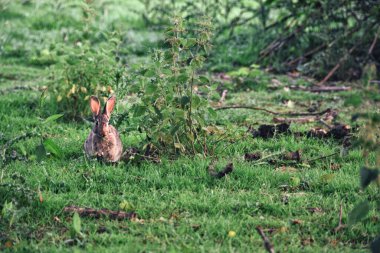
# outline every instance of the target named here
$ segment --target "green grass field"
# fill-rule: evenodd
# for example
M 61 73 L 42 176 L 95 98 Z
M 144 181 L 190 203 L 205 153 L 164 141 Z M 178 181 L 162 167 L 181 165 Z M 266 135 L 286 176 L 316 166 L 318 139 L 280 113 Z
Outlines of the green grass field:
M 348 214 L 356 204 L 366 199 L 376 199 L 379 190 L 375 185 L 361 191 L 358 172 L 364 162 L 360 148 L 351 148 L 346 156 L 336 155 L 311 161 L 316 158 L 340 152 L 341 143 L 331 138 L 321 139 L 279 134 L 270 139 L 254 138 L 246 131 L 248 124 L 256 127 L 260 124 L 271 123 L 273 115 L 254 110 L 236 109 L 218 111 L 219 124 L 231 124 L 237 131 L 231 139 L 220 142 L 216 148 L 217 170 L 221 170 L 229 161 L 234 163 L 234 172 L 220 179 L 211 178 L 207 170 L 212 158 L 200 156 L 179 156 L 176 160 L 162 155 L 160 164 L 151 163 L 107 165 L 85 159 L 82 146 L 92 126 L 82 122 L 60 120 L 40 125 L 48 113 L 57 113 L 40 107 L 41 87 L 51 85 L 50 74 L 60 58 L 45 52 L 55 43 L 71 43 L 72 38 L 65 42 L 63 31 L 75 37 L 75 29 L 82 24 L 76 7 L 62 7 L 42 1 L 31 4 L 9 3 L 0 15 L 0 144 L 4 145 L 9 140 L 37 127 L 39 133 L 54 140 L 64 152 L 60 159 L 51 155 L 37 162 L 35 150 L 41 139 L 31 138 L 17 143 L 8 150 L 15 153 L 15 158 L 0 169 L 0 207 L 4 209 L 5 203 L 14 202 L 10 218 L 0 214 L 0 250 L 7 252 L 241 252 L 265 252 L 263 242 L 255 228 L 261 225 L 277 252 L 367 252 L 369 244 L 379 233 L 379 213 L 372 211 L 363 221 L 334 232 L 339 222 L 339 209 L 343 206 L 342 223 L 348 224 Z M 352 112 L 373 110 L 378 105 L 363 103 L 360 107 L 344 106 L 345 98 L 361 92 L 356 84 L 348 84 L 354 87 L 352 91 L 320 94 L 294 90 L 238 89 L 229 92 L 225 104 L 242 104 L 258 106 L 277 111 L 305 111 L 313 103 L 321 102 L 319 111 L 330 107 L 339 111 L 338 121 L 349 125 Z M 138 15 L 128 11 L 135 5 L 131 2 L 118 8 L 116 4 L 108 9 L 109 15 L 97 20 L 100 31 L 111 27 L 125 27 L 123 31 L 137 41 L 130 44 L 128 59 L 135 61 L 146 60 L 141 44 L 153 46 L 160 33 L 142 30 Z M 101 209 L 120 210 L 119 204 L 126 200 L 139 219 L 117 221 L 104 217 L 100 219 L 81 217 L 81 235 L 73 235 L 73 215 L 63 212 L 63 208 L 71 205 Z M 302 162 L 284 161 L 278 153 L 302 150 Z M 273 157 L 274 163 L 265 159 L 260 162 L 245 161 L 244 154 L 254 152 Z M 138 138 L 123 130 L 122 139 L 125 147 L 135 144 Z M 268 83 L 276 77 L 286 85 L 296 81 L 289 77 L 264 74 Z M 291 131 L 303 131 L 319 124 L 292 124 Z M 283 101 L 294 101 L 294 108 L 287 108 Z M 17 86 L 30 87 L 26 90 L 12 89 Z M 120 104 L 116 112 L 125 111 Z

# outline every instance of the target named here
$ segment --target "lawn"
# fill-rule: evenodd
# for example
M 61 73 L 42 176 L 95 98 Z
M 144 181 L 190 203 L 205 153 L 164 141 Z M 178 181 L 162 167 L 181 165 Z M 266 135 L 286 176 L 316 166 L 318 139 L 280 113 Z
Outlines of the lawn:
M 317 138 L 295 134 L 321 125 L 318 121 L 305 124 L 291 123 L 291 133 L 275 134 L 273 138 L 254 137 L 247 129 L 251 126 L 257 129 L 261 124 L 272 124 L 273 115 L 264 111 L 245 109 L 217 110 L 217 124 L 231 130 L 231 135 L 216 144 L 214 156 L 194 155 L 160 156 L 161 163 L 146 161 L 110 165 L 87 159 L 83 150 L 83 144 L 91 129 L 91 122 L 59 119 L 45 124 L 40 123 L 50 115 L 57 113 L 54 107 L 46 108 L 50 103 L 41 106 L 41 94 L 54 83 L 50 75 L 60 63 L 59 55 L 52 53 L 54 44 L 70 43 L 80 37 L 74 30 L 82 24 L 79 7 L 45 1 L 27 3 L 9 3 L 0 15 L 0 146 L 24 133 L 35 132 L 56 142 L 62 151 L 60 157 L 49 154 L 41 160 L 35 152 L 42 139 L 36 136 L 15 143 L 7 152 L 11 160 L 1 167 L 0 186 L 0 249 L 6 252 L 255 252 L 265 252 L 262 239 L 255 229 L 260 226 L 277 252 L 366 252 L 379 231 L 379 213 L 373 210 L 360 222 L 337 230 L 342 207 L 342 224 L 348 224 L 348 215 L 355 205 L 364 200 L 375 200 L 379 193 L 375 184 L 362 191 L 358 172 L 365 162 L 360 147 L 352 146 L 345 155 L 341 155 L 342 141 L 331 138 Z M 356 135 L 355 124 L 350 121 L 352 113 L 379 109 L 378 105 L 368 102 L 358 106 L 347 105 L 346 99 L 363 93 L 359 82 L 340 84 L 352 87 L 350 91 L 321 93 L 283 88 L 271 89 L 259 87 L 254 89 L 249 83 L 239 84 L 232 78 L 224 106 L 240 104 L 265 108 L 274 111 L 291 111 L 304 112 L 317 103 L 317 112 L 330 108 L 338 111 L 337 122 L 350 125 Z M 138 16 L 131 8 L 143 8 L 133 1 L 114 1 L 105 14 L 95 20 L 100 32 L 95 37 L 112 26 L 122 28 L 128 38 L 127 62 L 143 62 L 149 60 L 145 52 L 159 44 L 162 32 L 144 29 Z M 76 231 L 73 214 L 62 211 L 68 206 L 74 206 L 136 212 L 137 219 L 114 220 L 108 217 L 95 218 L 80 217 L 80 232 Z M 275 82 L 285 86 L 309 82 L 307 78 L 276 75 L 262 71 L 255 80 L 265 87 Z M 141 139 L 124 124 L 119 127 L 124 147 L 135 146 Z M 232 161 L 234 168 L 231 173 L 221 178 L 213 178 L 207 170 L 214 160 L 217 172 Z M 297 161 L 284 158 L 285 153 L 301 151 L 301 158 Z M 259 153 L 262 158 L 256 161 L 246 161 L 245 153 Z M 128 101 L 117 105 L 116 115 L 128 110 Z M 369 164 L 375 164 L 375 154 L 370 154 Z M 65 33 L 72 37 L 65 41 Z

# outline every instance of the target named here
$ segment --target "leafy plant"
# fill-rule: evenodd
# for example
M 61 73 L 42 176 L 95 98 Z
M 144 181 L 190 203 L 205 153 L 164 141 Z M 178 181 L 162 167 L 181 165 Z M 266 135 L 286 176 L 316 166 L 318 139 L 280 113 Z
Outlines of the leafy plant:
M 137 121 L 140 131 L 146 133 L 148 140 L 156 149 L 195 154 L 203 150 L 205 137 L 207 133 L 205 129 L 215 115 L 214 111 L 209 105 L 207 98 L 208 91 L 212 88 L 208 77 L 198 74 L 211 47 L 210 41 L 211 37 L 211 24 L 209 19 L 205 18 L 186 27 L 181 17 L 175 17 L 171 27 L 167 30 L 166 39 L 168 48 L 161 50 L 154 50 L 151 63 L 135 70 L 129 78 L 128 85 L 124 91 L 130 94 L 135 94 L 136 98 L 131 110 Z
M 88 100 L 91 95 L 96 95 L 104 99 L 108 98 L 110 94 L 114 93 L 114 88 L 120 80 L 122 71 L 112 53 L 114 49 L 111 47 L 93 48 L 87 43 L 85 44 L 77 43 L 76 47 L 66 50 L 67 54 L 63 56 L 64 60 L 63 66 L 58 65 L 56 74 L 57 84 L 52 91 L 53 97 L 57 106 L 58 112 L 64 113 L 66 118 L 75 119 L 79 119 L 88 112 Z M 61 67 L 64 71 L 58 71 Z
M 357 143 L 363 149 L 362 154 L 366 164 L 360 169 L 360 182 L 363 189 L 367 188 L 371 183 L 376 182 L 379 188 L 380 162 L 380 113 L 376 107 L 372 113 L 365 113 L 354 115 L 353 119 L 357 120 L 359 118 L 364 119 L 365 123 L 362 128 Z M 368 200 L 365 200 L 354 207 L 354 208 L 349 215 L 349 223 L 353 224 L 365 218 L 373 207 L 373 203 Z M 372 242 L 371 247 L 372 252 L 380 252 L 380 236 L 374 241 Z M 369 98 L 370 102 L 371 100 L 369 95 L 374 92 L 380 92 L 376 89 L 370 88 L 366 92 Z M 375 155 L 375 164 L 374 166 L 369 163 L 371 153 Z M 380 207 L 380 201 L 371 201 L 374 202 L 377 211 Z M 376 103 L 374 103 L 375 107 Z

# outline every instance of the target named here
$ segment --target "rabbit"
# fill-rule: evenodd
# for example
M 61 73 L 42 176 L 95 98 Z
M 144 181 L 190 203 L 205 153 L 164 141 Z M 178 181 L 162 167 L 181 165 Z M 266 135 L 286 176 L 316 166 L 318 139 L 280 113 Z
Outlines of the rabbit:
M 84 148 L 85 152 L 88 157 L 95 157 L 105 162 L 115 163 L 119 161 L 122 155 L 123 149 L 122 143 L 118 131 L 111 125 L 109 125 L 109 120 L 112 112 L 114 108 L 116 101 L 116 97 L 112 96 L 108 99 L 101 114 L 101 107 L 99 99 L 95 96 L 91 96 L 90 100 L 90 104 L 91 110 L 94 116 L 95 124 L 92 130 L 86 140 L 84 144 Z

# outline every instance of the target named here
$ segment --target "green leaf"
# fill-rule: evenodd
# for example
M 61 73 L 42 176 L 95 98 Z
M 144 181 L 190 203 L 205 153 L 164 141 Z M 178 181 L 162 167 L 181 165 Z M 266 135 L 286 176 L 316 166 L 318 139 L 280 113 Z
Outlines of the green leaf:
M 348 217 L 349 225 L 352 225 L 364 218 L 368 213 L 370 209 L 370 206 L 368 201 L 366 200 L 357 205 L 349 214 Z
M 55 114 L 53 115 L 52 115 L 45 119 L 42 123 L 43 124 L 45 124 L 56 120 L 62 117 L 64 114 Z
M 145 72 L 144 76 L 150 78 L 151 78 L 155 76 L 156 76 L 156 75 L 155 71 L 150 69 L 151 70 L 149 70 L 146 72 Z
M 73 216 L 73 222 L 72 226 L 74 231 L 78 234 L 81 234 L 81 220 L 78 213 L 76 211 Z
M 200 76 L 198 77 L 199 81 L 203 84 L 205 84 L 208 83 L 206 84 L 210 83 L 210 80 L 205 76 Z
M 147 85 L 146 85 L 145 89 L 145 93 L 146 95 L 150 95 L 156 92 L 158 87 L 156 87 L 158 86 L 151 83 Z
M 63 154 L 63 153 L 60 147 L 51 139 L 46 139 L 43 143 L 45 150 L 49 152 L 55 156 L 61 158 Z
M 45 148 L 43 144 L 39 144 L 41 145 L 38 145 L 36 149 L 36 153 L 37 161 L 40 162 L 46 157 L 46 152 Z
M 371 169 L 364 167 L 360 169 L 360 176 L 361 186 L 364 188 L 366 188 L 370 183 L 378 178 L 379 172 L 377 169 Z
M 189 78 L 190 77 L 186 74 L 182 74 L 178 76 L 177 79 L 178 82 L 182 83 L 186 82 Z
M 180 102 L 182 107 L 184 107 L 190 102 L 190 98 L 188 96 L 185 96 L 181 97 L 181 98 Z
M 185 46 L 189 48 L 194 46 L 197 42 L 198 41 L 194 38 L 188 38 L 186 41 L 186 42 Z
M 133 111 L 133 115 L 134 117 L 138 117 L 144 115 L 144 114 L 147 110 L 147 107 L 145 106 L 135 106 Z
M 217 113 L 214 109 L 209 107 L 208 110 L 208 112 L 211 118 L 215 119 L 217 117 Z

